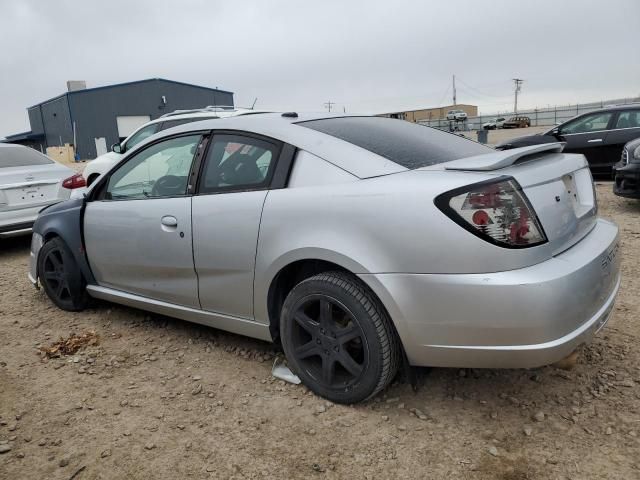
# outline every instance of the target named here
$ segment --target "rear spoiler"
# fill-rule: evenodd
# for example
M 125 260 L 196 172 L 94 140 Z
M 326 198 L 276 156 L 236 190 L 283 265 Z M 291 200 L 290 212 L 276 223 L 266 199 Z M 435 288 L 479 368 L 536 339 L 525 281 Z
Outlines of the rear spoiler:
M 507 167 L 517 163 L 521 163 L 527 161 L 528 157 L 536 156 L 542 153 L 561 153 L 565 145 L 563 141 L 554 143 L 542 144 L 512 149 L 474 156 L 448 162 L 442 166 L 447 170 L 484 171 L 496 170 Z

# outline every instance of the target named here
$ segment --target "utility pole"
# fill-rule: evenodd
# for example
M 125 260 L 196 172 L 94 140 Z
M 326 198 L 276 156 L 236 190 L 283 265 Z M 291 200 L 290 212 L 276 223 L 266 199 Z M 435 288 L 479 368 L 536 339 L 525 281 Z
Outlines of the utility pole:
M 521 91 L 521 86 L 524 81 L 523 79 L 515 78 L 513 78 L 514 83 L 515 85 L 515 89 L 514 94 L 515 92 L 514 107 L 514 113 L 517 114 L 518 93 Z
M 455 75 L 453 75 L 453 85 L 452 89 L 453 93 L 453 104 L 454 106 L 457 105 L 456 91 L 455 80 Z
M 333 105 L 336 103 L 329 101 L 325 103 L 324 104 L 325 108 L 327 108 L 330 113 Z

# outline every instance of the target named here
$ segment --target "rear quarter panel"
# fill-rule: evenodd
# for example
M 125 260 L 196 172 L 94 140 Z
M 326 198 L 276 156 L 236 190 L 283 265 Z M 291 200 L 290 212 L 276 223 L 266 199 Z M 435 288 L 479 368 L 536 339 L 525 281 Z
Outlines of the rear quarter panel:
M 515 250 L 495 246 L 466 231 L 442 213 L 434 204 L 434 198 L 443 192 L 465 185 L 495 177 L 487 173 L 428 171 L 416 170 L 392 175 L 342 184 L 296 187 L 270 191 L 264 205 L 257 250 L 255 280 L 255 316 L 257 321 L 268 323 L 267 300 L 269 286 L 278 272 L 290 263 L 305 259 L 318 259 L 333 262 L 356 274 L 379 273 L 483 273 L 515 269 L 535 264 L 552 256 L 548 245 Z

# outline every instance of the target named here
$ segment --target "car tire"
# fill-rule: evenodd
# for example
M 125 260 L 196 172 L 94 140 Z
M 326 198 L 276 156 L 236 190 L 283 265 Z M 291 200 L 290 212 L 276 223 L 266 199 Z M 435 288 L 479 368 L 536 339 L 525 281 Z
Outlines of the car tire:
M 86 291 L 86 282 L 73 255 L 64 241 L 57 237 L 46 242 L 39 252 L 37 265 L 40 282 L 47 296 L 60 308 L 67 311 L 80 311 L 87 307 L 89 300 L 89 296 Z
M 401 355 L 399 339 L 383 306 L 371 291 L 355 276 L 341 272 L 328 272 L 316 275 L 301 282 L 292 289 L 286 298 L 281 312 L 280 331 L 284 351 L 291 369 L 309 389 L 315 393 L 336 403 L 351 404 L 371 398 L 388 386 L 398 371 Z

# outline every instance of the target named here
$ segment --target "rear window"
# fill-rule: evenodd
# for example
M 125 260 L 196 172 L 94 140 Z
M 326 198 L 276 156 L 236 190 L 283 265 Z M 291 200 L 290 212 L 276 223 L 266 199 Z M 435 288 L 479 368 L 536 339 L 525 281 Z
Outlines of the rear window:
M 297 124 L 332 136 L 344 140 L 390 160 L 408 169 L 413 169 L 442 163 L 462 158 L 489 153 L 494 150 L 463 137 L 432 128 L 419 125 L 402 120 L 379 117 L 340 117 L 300 122 Z
M 29 147 L 13 146 L 0 146 L 0 168 L 53 164 L 52 160 Z

